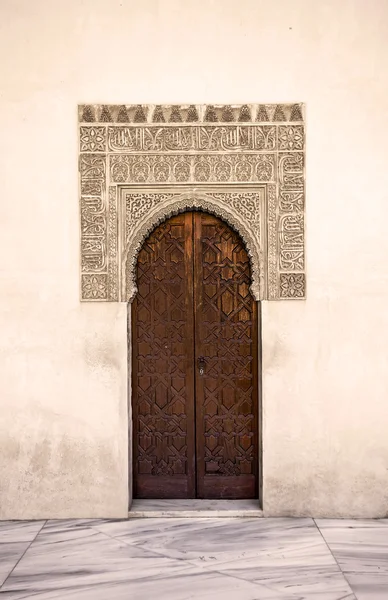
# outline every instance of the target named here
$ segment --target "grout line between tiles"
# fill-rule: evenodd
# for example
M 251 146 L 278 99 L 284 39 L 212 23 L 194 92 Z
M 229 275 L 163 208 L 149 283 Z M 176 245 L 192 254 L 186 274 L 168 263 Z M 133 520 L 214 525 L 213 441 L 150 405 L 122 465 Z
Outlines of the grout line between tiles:
M 215 574 L 233 579 L 239 581 L 243 581 L 261 589 L 272 590 L 272 588 L 262 581 L 251 580 L 238 575 L 219 570 L 216 564 L 205 564 L 201 565 L 197 563 L 192 559 L 183 557 L 170 556 L 160 549 L 150 548 L 143 544 L 133 544 L 127 541 L 123 538 L 108 534 L 102 531 L 96 526 L 91 526 L 94 529 L 108 538 L 117 542 L 121 542 L 130 547 L 134 547 L 139 548 L 153 555 L 177 561 L 187 568 L 193 567 L 205 574 Z M 356 600 L 358 600 L 351 587 L 347 579 L 343 574 L 342 570 L 339 569 L 349 587 L 350 590 Z M 349 598 L 348 594 L 337 600 L 345 600 Z M 178 575 L 182 574 L 182 570 L 179 570 Z M 139 582 L 144 578 L 138 578 L 137 581 Z M 318 528 L 313 518 L 312 520 L 317 528 Z M 326 547 L 328 543 L 324 540 Z
M 118 543 L 122 543 L 130 547 L 140 548 L 148 552 L 157 556 L 162 556 L 166 558 L 171 558 L 167 556 L 156 551 L 156 550 L 145 547 L 141 544 L 133 544 L 120 537 L 115 537 L 114 535 L 110 535 L 105 532 L 98 529 L 98 526 L 91 526 L 99 533 L 110 539 L 115 541 Z M 176 558 L 176 560 L 186 562 L 186 559 L 182 558 Z
M 30 542 L 7 576 L 6 578 L 0 586 L 1 591 L 3 587 L 14 571 L 24 557 L 26 553 L 29 549 L 34 541 L 35 541 L 47 522 L 47 520 L 45 520 L 42 525 L 41 527 L 34 537 Z
M 313 521 L 317 529 L 325 544 L 333 558 L 348 585 L 356 600 L 359 600 L 358 597 L 352 587 L 346 575 L 342 569 L 338 561 L 334 555 L 327 541 L 317 523 L 315 518 L 313 518 Z
M 182 566 L 193 567 L 207 574 L 215 573 L 219 575 L 224 576 L 241 581 L 247 582 L 254 586 L 259 586 L 262 588 L 270 589 L 267 585 L 257 581 L 253 581 L 234 574 L 233 575 L 225 571 L 221 571 L 216 568 L 216 565 L 200 565 L 196 563 L 191 559 L 180 557 L 171 557 L 159 550 L 155 549 L 151 549 L 141 544 L 132 544 L 123 539 L 108 534 L 93 526 L 95 530 L 109 538 L 118 542 L 121 542 L 128 546 L 140 548 L 145 551 L 160 557 L 175 560 L 182 563 Z M 140 577 L 137 581 L 141 581 Z M 145 579 L 148 579 L 146 575 Z M 178 575 L 182 572 L 180 571 Z

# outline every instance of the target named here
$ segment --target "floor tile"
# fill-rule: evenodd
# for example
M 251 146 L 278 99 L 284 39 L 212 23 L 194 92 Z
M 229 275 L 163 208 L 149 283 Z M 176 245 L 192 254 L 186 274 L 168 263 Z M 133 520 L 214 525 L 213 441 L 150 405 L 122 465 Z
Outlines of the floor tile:
M 0 543 L 13 542 L 31 542 L 42 528 L 46 521 L 0 521 Z
M 341 568 L 345 572 L 388 574 L 388 522 L 376 520 L 317 520 L 316 523 Z
M 388 596 L 388 520 L 325 520 L 321 519 L 316 522 L 332 553 L 356 595 L 359 600 L 387 600 Z
M 211 555 L 217 552 L 223 554 L 231 550 L 234 555 L 251 551 L 267 553 L 269 547 L 274 548 L 282 547 L 294 541 L 303 544 L 304 536 L 307 532 L 312 535 L 317 542 L 321 544 L 321 537 L 311 519 L 191 519 L 175 519 L 157 519 L 129 520 L 125 522 L 111 522 L 95 526 L 99 531 L 108 533 L 118 539 L 126 539 L 132 544 L 140 545 L 155 550 L 162 550 L 169 555 L 180 558 L 196 558 L 200 556 Z M 331 561 L 330 554 L 326 552 Z
M 10 574 L 28 547 L 31 542 L 9 542 L 7 543 L 0 543 L 0 587 Z
M 175 570 L 185 569 L 185 565 L 179 561 L 162 556 L 115 539 L 83 524 L 79 527 L 73 523 L 63 523 L 51 522 L 42 531 L 30 547 L 1 590 L 4 598 L 6 593 L 11 598 L 38 597 L 60 597 L 76 593 L 83 594 L 86 589 L 94 589 L 103 584 L 108 588 L 146 577 L 157 580 L 166 572 L 173 574 Z
M 225 518 L 157 518 L 118 520 L 53 520 L 45 522 L 0 522 L 0 582 L 6 580 L 0 591 L 0 600 L 20 600 L 33 597 L 37 600 L 63 599 L 86 600 L 119 599 L 144 600 L 155 597 L 159 600 L 371 600 L 388 599 L 388 521 L 317 520 L 317 526 L 312 519 Z
M 388 575 L 385 573 L 381 574 L 361 573 L 347 573 L 346 577 L 352 589 L 358 600 L 388 600 Z
M 184 560 L 197 569 L 221 574 L 226 578 L 249 582 L 257 586 L 257 598 L 324 598 L 336 600 L 340 598 L 354 598 L 347 582 L 311 519 L 200 519 L 196 521 L 192 519 L 146 519 L 148 520 L 106 524 L 100 529 L 119 539 L 128 539 L 131 543 L 172 558 Z
M 278 600 L 280 596 L 265 586 L 259 586 L 245 581 L 223 576 L 217 573 L 207 572 L 196 574 L 185 573 L 177 574 L 167 574 L 163 577 L 156 580 L 151 577 L 125 582 L 106 583 L 102 582 L 94 586 L 66 588 L 51 590 L 31 591 L 35 600 L 58 600 L 62 598 L 72 600 L 148 600 L 154 598 L 166 600 L 259 600 Z M 5 593 L 1 600 L 21 600 L 30 596 L 26 595 L 24 590 Z M 296 596 L 284 597 L 284 600 L 295 600 Z

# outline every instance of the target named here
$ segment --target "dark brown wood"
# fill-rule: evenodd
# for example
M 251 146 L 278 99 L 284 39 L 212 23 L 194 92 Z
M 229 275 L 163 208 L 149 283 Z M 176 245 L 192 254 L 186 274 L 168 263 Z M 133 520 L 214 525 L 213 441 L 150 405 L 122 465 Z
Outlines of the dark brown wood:
M 196 212 L 177 216 L 158 227 L 146 241 L 139 255 L 137 277 L 139 291 L 132 307 L 132 377 L 134 457 L 134 496 L 145 498 L 255 498 L 258 491 L 258 349 L 257 306 L 249 291 L 251 266 L 241 238 L 221 220 L 208 214 Z
M 257 327 L 256 304 L 249 291 L 250 279 L 250 268 L 249 259 L 241 238 L 220 219 L 204 213 L 196 213 L 194 220 L 194 279 L 195 343 L 196 359 L 203 356 L 205 367 L 202 376 L 197 363 L 196 380 L 196 437 L 197 459 L 197 498 L 253 498 L 257 496 L 257 353 Z
M 193 340 L 194 336 L 193 283 L 192 214 L 184 214 L 173 218 L 158 227 L 145 242 L 139 254 L 137 268 L 138 293 L 132 307 L 133 372 L 132 376 L 133 418 L 134 496 L 140 498 L 186 498 L 195 497 L 194 349 Z

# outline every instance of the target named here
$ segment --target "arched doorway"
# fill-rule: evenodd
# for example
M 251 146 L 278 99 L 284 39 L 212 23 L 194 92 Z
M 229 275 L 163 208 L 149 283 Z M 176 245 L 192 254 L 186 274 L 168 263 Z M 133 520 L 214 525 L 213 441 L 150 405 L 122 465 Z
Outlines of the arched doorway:
M 256 498 L 258 494 L 258 322 L 257 305 L 249 290 L 251 276 L 249 258 L 240 236 L 219 218 L 204 212 L 195 211 L 180 214 L 169 219 L 157 227 L 145 241 L 138 256 L 137 269 L 137 294 L 132 305 L 133 474 L 135 498 Z

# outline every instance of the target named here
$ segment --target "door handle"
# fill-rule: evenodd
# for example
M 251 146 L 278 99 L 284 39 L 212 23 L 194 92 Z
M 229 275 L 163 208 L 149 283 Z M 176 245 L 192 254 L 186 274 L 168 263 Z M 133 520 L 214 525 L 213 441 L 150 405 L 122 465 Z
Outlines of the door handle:
M 198 359 L 198 367 L 200 376 L 203 376 L 205 371 L 205 361 L 204 357 L 200 356 Z

